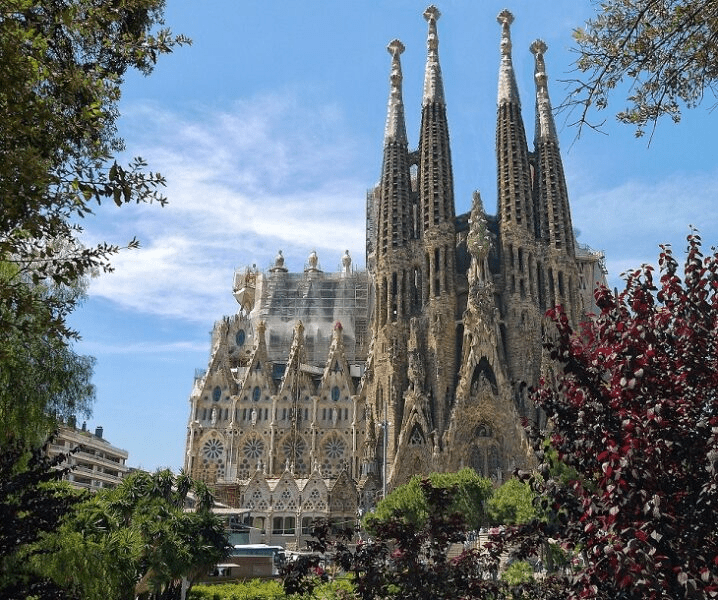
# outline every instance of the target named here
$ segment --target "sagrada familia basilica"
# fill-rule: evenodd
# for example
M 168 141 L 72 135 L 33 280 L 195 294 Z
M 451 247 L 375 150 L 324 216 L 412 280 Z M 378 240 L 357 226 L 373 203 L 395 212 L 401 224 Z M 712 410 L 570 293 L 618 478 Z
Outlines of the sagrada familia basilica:
M 439 57 L 438 10 L 431 5 L 423 14 L 428 24 L 427 54 L 418 149 L 409 147 L 404 116 L 400 40 L 390 42 L 390 87 L 380 180 L 367 197 L 366 270 L 354 270 L 348 251 L 342 258 L 339 272 L 323 272 L 316 253 L 309 254 L 304 272 L 289 273 L 280 250 L 274 265 L 265 272 L 250 268 L 235 273 L 233 290 L 239 312 L 215 323 L 208 369 L 196 377 L 191 396 L 184 468 L 193 476 L 211 484 L 225 503 L 249 510 L 254 524 L 271 543 L 301 539 L 311 519 L 321 516 L 354 521 L 358 511 L 370 509 L 383 494 L 417 474 L 470 468 L 499 483 L 517 467 L 531 467 L 532 459 L 520 419 L 541 419 L 528 400 L 528 388 L 537 383 L 547 363 L 542 348 L 546 310 L 560 303 L 575 324 L 592 309 L 595 283 L 605 281 L 602 255 L 577 244 L 571 222 L 570 205 L 547 85 L 544 42 L 537 40 L 529 47 L 535 58 L 535 130 L 533 152 L 528 147 L 512 60 L 511 13 L 504 11 L 497 16 L 501 27 L 496 140 L 498 197 L 496 216 L 487 213 L 477 192 L 470 213 L 455 215 L 449 129 Z

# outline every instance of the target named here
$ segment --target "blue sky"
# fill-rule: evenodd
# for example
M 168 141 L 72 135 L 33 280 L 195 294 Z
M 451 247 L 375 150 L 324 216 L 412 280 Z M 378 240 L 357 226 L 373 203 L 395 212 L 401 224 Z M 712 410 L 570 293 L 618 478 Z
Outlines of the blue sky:
M 339 0 L 207 1 L 167 0 L 166 25 L 193 38 L 193 44 L 163 58 L 150 78 L 130 73 L 124 88 L 119 125 L 130 157 L 139 155 L 168 179 L 169 206 L 101 207 L 86 224 L 86 239 L 124 244 L 136 234 L 143 248 L 121 253 L 114 262 L 117 271 L 91 281 L 89 300 L 72 318 L 83 338 L 77 350 L 96 356 L 97 401 L 88 427 L 103 426 L 107 440 L 129 451 L 129 464 L 147 469 L 182 467 L 190 393 L 195 369 L 206 367 L 213 322 L 237 310 L 230 290 L 234 269 L 253 264 L 266 269 L 281 248 L 291 270 L 301 270 L 309 253 L 315 248 L 325 271 L 338 269 L 343 251 L 348 248 L 357 267 L 364 265 L 364 215 L 366 191 L 378 180 L 391 64 L 385 45 L 397 37 L 407 46 L 402 58 L 407 128 L 411 146 L 417 142 L 426 45 L 425 1 Z M 606 122 L 603 135 L 587 130 L 579 137 L 560 114 L 557 119 L 574 221 L 581 242 L 606 252 L 611 285 L 620 285 L 620 272 L 647 262 L 655 264 L 659 243 L 669 242 L 682 254 L 689 224 L 700 229 L 706 249 L 718 241 L 718 219 L 713 208 L 718 189 L 714 144 L 718 129 L 709 101 L 685 115 L 680 124 L 661 122 L 650 145 L 607 113 L 595 117 Z M 594 13 L 590 0 L 448 0 L 438 3 L 440 52 L 450 126 L 457 212 L 468 211 L 473 190 L 479 189 L 488 211 L 495 212 L 496 196 L 494 142 L 500 29 L 495 16 L 506 7 L 517 17 L 512 27 L 513 55 L 529 141 L 534 133 L 533 59 L 528 45 L 540 36 L 550 47 L 545 57 L 554 107 L 565 97 L 565 79 L 572 77 L 571 32 Z M 623 108 L 623 99 L 615 96 L 613 109 Z

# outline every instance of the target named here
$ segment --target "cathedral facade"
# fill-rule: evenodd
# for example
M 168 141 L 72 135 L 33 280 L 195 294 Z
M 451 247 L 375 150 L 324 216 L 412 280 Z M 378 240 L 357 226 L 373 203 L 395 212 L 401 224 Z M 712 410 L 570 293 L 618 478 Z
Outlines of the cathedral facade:
M 267 272 L 251 268 L 235 274 L 233 291 L 240 310 L 215 324 L 208 369 L 196 375 L 191 397 L 184 469 L 215 487 L 226 502 L 250 510 L 266 541 L 300 540 L 303 525 L 316 515 L 351 521 L 359 510 L 370 509 L 382 494 L 418 474 L 469 467 L 499 483 L 515 468 L 529 468 L 533 460 L 521 424 L 522 418 L 541 419 L 528 400 L 528 388 L 536 384 L 547 365 L 542 348 L 546 310 L 561 303 L 574 324 L 593 309 L 592 289 L 605 279 L 602 255 L 577 244 L 572 226 L 569 200 L 548 92 L 543 41 L 534 41 L 536 118 L 533 151 L 528 147 L 511 55 L 511 13 L 504 11 L 497 16 L 501 28 L 496 140 L 498 198 L 496 215 L 487 214 L 477 191 L 470 213 L 455 215 L 449 130 L 439 58 L 438 11 L 433 5 L 423 13 L 428 25 L 427 54 L 418 149 L 409 148 L 404 117 L 400 40 L 390 42 L 390 87 L 380 181 L 367 197 L 367 270 L 355 270 L 347 251 L 337 272 L 323 272 L 315 251 L 309 255 L 303 273 L 289 273 L 281 253 Z

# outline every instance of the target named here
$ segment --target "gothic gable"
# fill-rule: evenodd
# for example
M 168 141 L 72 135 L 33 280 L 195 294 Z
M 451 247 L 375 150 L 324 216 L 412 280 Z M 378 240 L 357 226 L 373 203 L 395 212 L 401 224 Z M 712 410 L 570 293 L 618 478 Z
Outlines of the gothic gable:
M 323 374 L 318 392 L 323 399 L 330 399 L 335 402 L 342 400 L 346 401 L 350 400 L 350 396 L 354 393 L 354 386 L 351 377 L 343 340 L 343 329 L 341 323 L 337 322 L 334 327 L 331 344 Z
M 357 496 L 355 484 L 347 474 L 346 471 L 342 471 L 337 478 L 331 485 L 329 494 L 330 510 L 332 514 L 343 513 L 355 517 L 357 508 Z M 353 525 L 351 522 L 347 525 Z

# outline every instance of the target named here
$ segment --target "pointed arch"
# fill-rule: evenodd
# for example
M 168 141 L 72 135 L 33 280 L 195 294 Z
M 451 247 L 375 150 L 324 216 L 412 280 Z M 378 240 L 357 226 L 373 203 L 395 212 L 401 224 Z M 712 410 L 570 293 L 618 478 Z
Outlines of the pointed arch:
M 484 355 L 482 357 L 475 367 L 472 377 L 471 386 L 472 394 L 475 394 L 481 387 L 483 381 L 487 382 L 490 386 L 493 393 L 498 394 L 498 386 L 496 376 L 493 369 L 488 360 Z
M 426 444 L 426 437 L 421 427 L 418 423 L 415 423 L 411 431 L 409 439 L 409 446 L 422 446 Z

